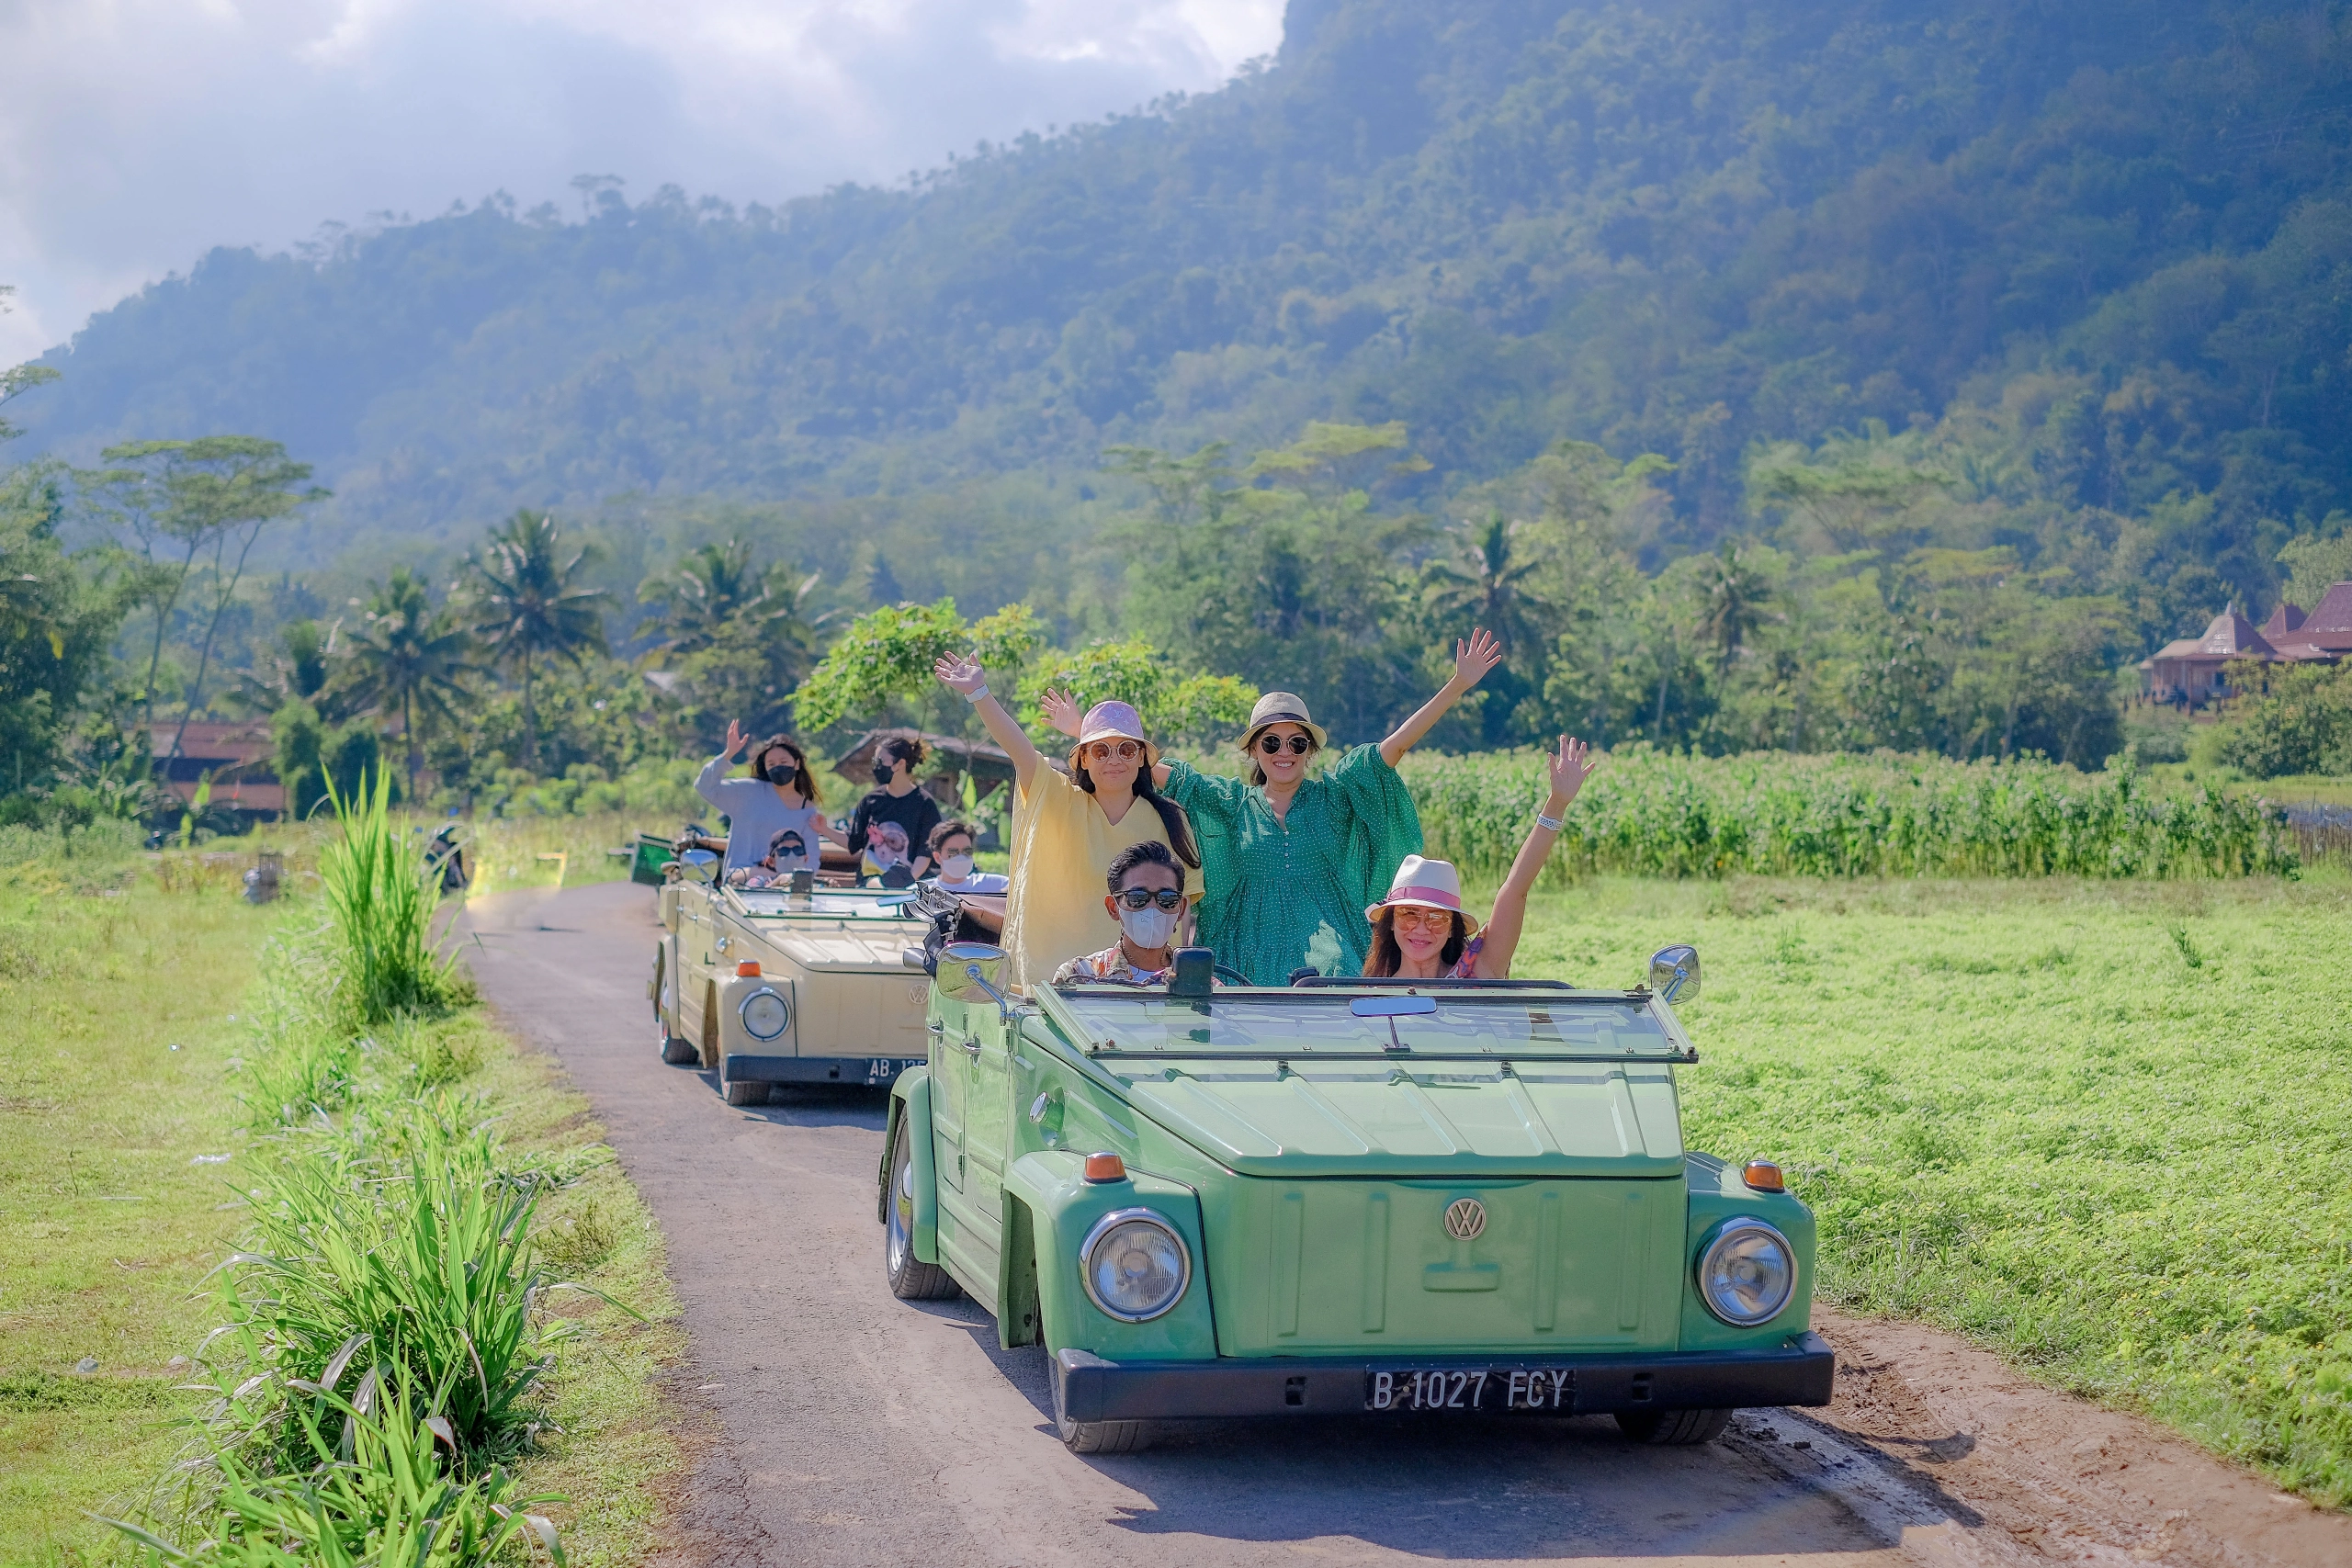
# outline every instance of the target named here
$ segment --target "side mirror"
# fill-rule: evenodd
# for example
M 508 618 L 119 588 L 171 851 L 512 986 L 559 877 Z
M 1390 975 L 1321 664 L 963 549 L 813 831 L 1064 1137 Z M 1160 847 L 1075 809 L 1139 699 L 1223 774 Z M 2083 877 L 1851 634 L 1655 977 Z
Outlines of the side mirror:
M 1701 987 L 1701 964 L 1695 948 L 1686 944 L 1678 944 L 1657 950 L 1650 959 L 1647 982 L 1649 988 L 1668 1003 L 1697 998 Z
M 976 942 L 951 942 L 940 949 L 935 974 L 941 994 L 949 1000 L 968 1004 L 992 1000 L 1001 1010 L 1009 1005 L 998 984 L 1005 954 L 1001 948 Z
M 708 885 L 716 885 L 718 879 L 720 863 L 719 857 L 707 850 L 690 849 L 677 858 L 684 876 Z

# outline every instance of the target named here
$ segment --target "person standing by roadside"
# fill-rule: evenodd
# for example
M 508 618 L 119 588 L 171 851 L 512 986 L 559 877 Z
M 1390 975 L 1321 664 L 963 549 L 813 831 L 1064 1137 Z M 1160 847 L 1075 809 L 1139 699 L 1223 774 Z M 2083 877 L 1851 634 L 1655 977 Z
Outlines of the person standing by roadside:
M 813 852 L 820 836 L 847 848 L 848 840 L 826 822 L 820 807 L 817 782 L 799 746 L 781 734 L 762 741 L 752 753 L 753 777 L 729 780 L 724 776 L 730 761 L 743 749 L 747 737 L 739 722 L 730 720 L 725 750 L 705 765 L 695 783 L 695 793 L 729 818 L 728 854 L 721 874 L 762 864 L 780 832 L 794 830 Z
M 1381 897 L 1399 863 L 1423 846 L 1418 811 L 1395 767 L 1452 706 L 1501 660 L 1500 646 L 1489 633 L 1480 629 L 1457 645 L 1453 674 L 1440 691 L 1378 744 L 1349 748 L 1321 777 L 1309 776 L 1309 762 L 1329 745 L 1327 734 L 1293 693 L 1269 692 L 1257 702 L 1240 745 L 1251 762 L 1248 780 L 1205 774 L 1180 761 L 1158 764 L 1154 782 L 1185 811 L 1199 833 L 1205 875 L 1197 940 L 1256 986 L 1283 986 L 1301 968 L 1329 976 L 1360 974 L 1365 958 L 1364 908 Z M 1047 694 L 1046 716 L 1066 732 L 1076 705 L 1066 694 Z
M 1011 879 L 1002 939 L 1013 984 L 1024 988 L 1046 982 L 1064 961 L 1097 951 L 1116 931 L 1093 887 L 1102 885 L 1114 858 L 1133 844 L 1152 840 L 1166 845 L 1186 865 L 1202 863 L 1185 814 L 1156 789 L 1151 767 L 1157 756 L 1132 705 L 1106 701 L 1070 719 L 1077 741 L 1069 754 L 1068 777 L 1048 764 L 1023 729 L 989 690 L 983 668 L 967 658 L 940 659 L 934 670 L 939 680 L 971 703 L 987 730 L 1013 761 L 1016 789 Z
M 916 773 L 927 752 L 920 739 L 900 737 L 885 739 L 876 748 L 873 773 L 878 787 L 863 797 L 852 817 L 847 836 L 848 846 L 864 856 L 863 876 L 871 876 L 885 886 L 904 886 L 929 874 L 932 864 L 929 840 L 942 815 L 935 800 L 919 786 Z

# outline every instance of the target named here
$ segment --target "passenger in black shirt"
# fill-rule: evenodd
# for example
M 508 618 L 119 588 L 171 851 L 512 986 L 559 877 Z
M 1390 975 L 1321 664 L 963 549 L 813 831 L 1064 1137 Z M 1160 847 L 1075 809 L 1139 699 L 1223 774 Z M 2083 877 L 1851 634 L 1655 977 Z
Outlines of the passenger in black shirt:
M 917 784 L 916 773 L 926 753 L 922 742 L 914 739 L 893 739 L 881 743 L 875 755 L 875 777 L 882 787 L 866 794 L 854 811 L 848 832 L 849 845 L 862 854 L 861 880 L 875 880 L 888 886 L 905 886 L 929 874 L 931 866 L 928 846 L 930 832 L 942 818 L 937 804 Z M 905 837 L 888 831 L 887 825 L 895 825 Z

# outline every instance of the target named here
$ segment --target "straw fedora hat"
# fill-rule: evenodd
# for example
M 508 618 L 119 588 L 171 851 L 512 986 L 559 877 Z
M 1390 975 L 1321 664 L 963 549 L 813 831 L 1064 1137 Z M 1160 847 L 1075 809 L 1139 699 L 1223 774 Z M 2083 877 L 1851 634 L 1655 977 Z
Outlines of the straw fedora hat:
M 1253 706 L 1242 743 L 1243 751 L 1254 750 L 1260 732 L 1274 724 L 1286 722 L 1298 724 L 1306 729 L 1318 749 L 1329 745 L 1327 732 L 1313 721 L 1304 700 L 1293 693 L 1270 692 L 1263 694 Z
M 1408 854 L 1400 864 L 1385 898 L 1365 908 L 1366 921 L 1376 924 L 1381 911 L 1400 906 L 1445 910 L 1463 917 L 1466 933 L 1476 933 L 1479 924 L 1463 908 L 1458 871 L 1452 863 Z

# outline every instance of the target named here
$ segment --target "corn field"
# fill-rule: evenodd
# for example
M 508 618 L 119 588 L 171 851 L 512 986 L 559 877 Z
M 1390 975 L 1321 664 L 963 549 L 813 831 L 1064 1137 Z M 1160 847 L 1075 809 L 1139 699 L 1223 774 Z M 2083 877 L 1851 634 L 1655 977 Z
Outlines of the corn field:
M 1600 872 L 1685 878 L 1744 874 L 1816 876 L 2053 876 L 2203 878 L 2297 873 L 2298 845 L 2280 811 L 2264 803 L 2202 788 L 2194 795 L 2158 797 L 2131 771 L 2092 774 L 2040 761 L 1961 763 L 1928 754 L 1806 755 L 1759 753 L 1720 759 L 1681 756 L 1637 745 L 1611 753 L 1571 807 L 1553 861 L 1558 874 Z M 1428 853 L 1490 872 L 1507 864 L 1523 840 L 1544 793 L 1543 760 L 1536 751 L 1408 757 L 1399 769 L 1420 810 Z

